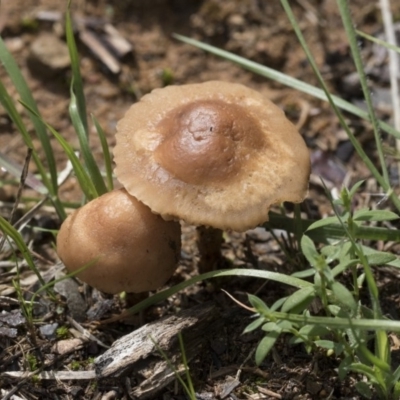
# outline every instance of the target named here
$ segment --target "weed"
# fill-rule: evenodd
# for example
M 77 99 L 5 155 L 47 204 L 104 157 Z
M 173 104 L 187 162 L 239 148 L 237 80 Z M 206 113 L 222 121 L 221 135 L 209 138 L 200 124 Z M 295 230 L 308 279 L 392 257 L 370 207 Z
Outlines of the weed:
M 57 339 L 66 339 L 70 336 L 68 327 L 64 326 L 62 326 L 56 329 L 56 333 Z

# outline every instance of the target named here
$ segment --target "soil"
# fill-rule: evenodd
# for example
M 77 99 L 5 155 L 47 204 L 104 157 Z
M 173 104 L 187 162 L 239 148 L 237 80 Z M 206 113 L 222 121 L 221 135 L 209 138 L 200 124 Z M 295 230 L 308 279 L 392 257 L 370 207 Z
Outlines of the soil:
M 72 7 L 88 112 L 96 116 L 106 133 L 109 146 L 113 148 L 116 123 L 130 106 L 151 90 L 170 84 L 184 84 L 218 79 L 241 83 L 258 90 L 284 109 L 288 117 L 299 129 L 310 149 L 313 166 L 310 193 L 302 211 L 310 218 L 322 218 L 332 212 L 318 177 L 322 176 L 333 192 L 364 178 L 369 192 L 377 192 L 377 184 L 357 156 L 331 109 L 326 103 L 283 86 L 174 39 L 171 34 L 178 33 L 224 49 L 312 84 L 318 83 L 279 2 L 248 0 L 167 0 L 135 1 L 75 0 Z M 204 343 L 202 350 L 190 363 L 190 371 L 199 399 L 221 398 L 221 390 L 229 379 L 236 376 L 240 383 L 223 398 L 232 399 L 314 399 L 318 398 L 353 399 L 360 397 L 354 386 L 358 378 L 352 376 L 341 382 L 335 373 L 339 360 L 321 353 L 307 353 L 302 345 L 291 346 L 285 337 L 279 340 L 273 351 L 259 367 L 255 366 L 253 353 L 264 332 L 258 330 L 242 336 L 243 329 L 252 321 L 250 313 L 235 305 L 220 289 L 226 290 L 242 302 L 247 303 L 247 293 L 256 294 L 269 304 L 290 293 L 289 288 L 246 278 L 229 278 L 221 281 L 194 285 L 149 308 L 140 320 L 135 317 L 108 324 L 98 322 L 121 313 L 126 306 L 124 298 L 103 295 L 86 287 L 59 289 L 58 305 L 44 300 L 35 325 L 17 324 L 17 336 L 0 331 L 0 387 L 3 398 L 52 399 L 129 399 L 129 379 L 88 380 L 41 380 L 6 377 L 5 372 L 36 369 L 32 360 L 47 370 L 91 370 L 91 361 L 105 350 L 92 340 L 64 354 L 55 354 L 53 344 L 62 339 L 72 340 L 71 314 L 100 341 L 110 346 L 120 337 L 139 327 L 142 322 L 149 322 L 205 302 L 213 302 L 220 310 L 225 324 Z M 0 7 L 0 30 L 7 46 L 15 58 L 37 103 L 44 120 L 61 133 L 73 146 L 78 147 L 78 140 L 68 115 L 70 71 L 61 64 L 65 42 L 63 23 L 65 9 L 57 0 L 3 0 Z M 361 105 L 362 98 L 345 33 L 336 4 L 332 1 L 304 0 L 292 3 L 293 9 L 325 80 L 333 93 Z M 223 254 L 232 266 L 253 267 L 290 273 L 293 269 L 272 236 L 261 228 L 244 234 L 226 233 Z M 106 21 L 133 47 L 130 52 L 117 60 L 119 72 L 115 73 L 83 43 L 80 33 L 83 25 L 99 36 Z M 388 100 L 388 74 L 386 55 L 369 43 L 361 41 L 362 48 L 379 117 L 388 120 L 392 111 Z M 27 230 L 25 237 L 32 244 L 40 270 L 52 280 L 60 270 L 51 235 Z M 0 108 L 0 153 L 23 166 L 27 150 L 20 135 L 4 110 Z M 12 254 L 4 249 L 0 256 L 0 305 L 5 311 L 18 313 L 18 296 L 12 283 L 15 273 Z M 168 286 L 179 283 L 195 275 L 198 258 L 194 227 L 184 226 L 182 260 Z M 377 3 L 354 0 L 351 4 L 354 22 L 359 29 L 373 35 L 382 34 L 381 14 Z M 15 200 L 18 186 L 17 179 L 2 169 L 0 173 L 0 213 L 8 219 Z M 369 124 L 347 114 L 348 120 L 370 157 L 376 157 L 373 134 Z M 379 283 L 387 295 L 388 312 L 391 316 L 399 303 L 397 285 L 392 282 L 393 270 L 379 273 Z M 74 208 L 82 201 L 82 194 L 74 177 L 70 177 L 60 188 L 60 198 Z M 34 219 L 36 225 L 49 228 L 60 226 L 52 207 L 44 207 Z M 25 188 L 18 212 L 20 216 L 41 199 L 35 190 Z M 155 399 L 185 399 L 181 385 L 168 384 Z M 55 53 L 43 61 L 41 51 L 37 52 L 38 38 L 51 37 Z M 27 293 L 34 291 L 35 280 L 27 266 L 22 266 L 20 280 Z M 99 164 L 103 165 L 101 145 L 93 128 L 90 133 L 91 150 Z M 53 138 L 53 148 L 59 172 L 66 167 L 67 157 Z M 14 99 L 18 96 L 4 69 L 0 67 L 0 78 Z M 85 299 L 83 310 L 72 306 L 68 291 L 76 292 Z M 33 129 L 21 104 L 15 103 L 32 133 Z M 400 3 L 392 2 L 394 17 L 400 16 Z M 397 183 L 396 162 L 388 160 L 393 165 L 391 178 Z M 39 140 L 32 134 L 33 144 L 42 156 Z M 368 204 L 370 198 L 365 195 L 358 199 L 358 205 Z M 53 329 L 65 327 L 64 337 Z M 28 172 L 37 173 L 31 161 Z

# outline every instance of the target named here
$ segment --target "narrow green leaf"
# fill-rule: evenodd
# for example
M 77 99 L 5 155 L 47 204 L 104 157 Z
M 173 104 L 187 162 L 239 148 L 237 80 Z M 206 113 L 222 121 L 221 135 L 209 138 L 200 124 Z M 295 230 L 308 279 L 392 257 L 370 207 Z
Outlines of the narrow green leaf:
M 378 38 L 370 35 L 366 33 L 359 30 L 356 30 L 356 33 L 360 36 L 368 40 L 384 47 L 390 50 L 392 50 L 398 53 L 400 53 L 400 47 L 394 45 Z
M 294 325 L 290 322 L 285 320 L 278 320 L 280 321 L 276 322 L 271 321 L 264 324 L 261 329 L 264 331 L 269 332 L 273 331 L 282 332 L 287 332 L 291 330 L 293 326 Z
M 348 373 L 350 369 L 350 365 L 352 364 L 351 356 L 348 355 L 343 359 L 339 365 L 338 370 L 338 376 L 341 381 L 343 381 Z
M 251 305 L 255 308 L 258 313 L 263 314 L 268 313 L 270 309 L 269 308 L 265 303 L 265 302 L 260 299 L 259 297 L 249 294 L 248 295 L 248 299 Z
M 349 365 L 349 370 L 351 370 L 355 372 L 360 373 L 368 377 L 368 379 L 372 382 L 376 384 L 380 383 L 377 381 L 375 372 L 373 368 L 361 363 L 353 363 Z
M 393 383 L 393 399 L 399 399 L 400 397 L 400 383 L 397 378 Z
M 97 193 L 99 195 L 106 193 L 107 189 L 97 164 L 90 149 L 85 95 L 84 95 L 82 78 L 80 72 L 79 57 L 74 37 L 71 17 L 69 7 L 66 14 L 66 38 L 71 60 L 72 76 L 70 91 L 71 96 L 69 110 L 70 116 L 79 140 L 82 156 Z
M 353 315 L 357 314 L 358 307 L 357 303 L 354 298 L 352 294 L 344 285 L 337 281 L 334 281 L 331 286 L 331 289 L 336 299 L 335 303 L 340 305 L 348 310 L 351 310 Z
M 375 266 L 384 265 L 388 265 L 400 267 L 400 259 L 395 255 L 391 253 L 379 251 L 372 248 L 368 246 L 361 246 L 362 252 L 366 257 L 369 264 Z
M 359 381 L 355 383 L 355 387 L 358 392 L 364 397 L 369 399 L 372 398 L 372 392 L 370 387 L 366 382 L 362 381 Z
M 273 331 L 277 331 L 281 332 L 281 330 L 278 326 L 276 322 L 268 322 L 264 324 L 261 329 L 264 331 L 268 332 Z
M 218 270 L 195 276 L 170 288 L 157 293 L 127 310 L 127 314 L 134 314 L 139 312 L 156 303 L 164 300 L 178 292 L 196 283 L 209 279 L 233 276 L 243 276 L 263 279 L 267 279 L 297 287 L 303 287 L 312 285 L 311 283 L 303 280 L 286 275 L 281 273 L 251 269 L 229 269 L 225 270 Z
M 311 339 L 314 337 L 321 336 L 319 337 L 324 336 L 330 333 L 330 330 L 324 326 L 320 325 L 304 325 L 304 326 L 300 328 L 299 332 L 302 336 L 306 336 L 310 338 Z
M 301 288 L 288 297 L 282 307 L 281 311 L 284 312 L 300 313 L 301 312 L 308 307 L 308 306 L 315 297 L 315 291 L 314 287 L 310 286 L 310 287 Z
M 112 165 L 112 161 L 105 133 L 98 121 L 94 115 L 92 115 L 92 119 L 101 143 L 104 161 L 106 173 L 107 181 L 107 187 L 109 191 L 113 190 L 114 184 L 113 185 Z
M 318 263 L 320 256 L 320 255 L 317 251 L 313 241 L 306 235 L 303 235 L 302 239 L 301 240 L 301 248 L 303 255 L 304 255 L 311 266 L 315 267 Z
M 317 346 L 322 348 L 324 349 L 331 350 L 335 349 L 335 347 L 336 343 L 330 340 L 315 340 L 314 342 Z
M 303 279 L 303 278 L 307 278 L 313 276 L 315 273 L 315 269 L 311 268 L 301 271 L 297 271 L 291 274 L 291 276 Z
M 327 245 L 322 247 L 320 251 L 322 255 L 326 256 L 326 260 L 327 264 L 331 263 L 332 261 L 337 260 L 339 259 L 341 250 L 343 245 L 342 243 L 338 243 L 334 245 Z
M 45 282 L 42 277 L 34 262 L 30 252 L 23 239 L 20 233 L 4 218 L 0 214 L 0 230 L 3 232 L 5 236 L 11 238 L 17 246 L 22 255 L 26 261 L 29 267 L 36 275 L 41 285 L 44 286 Z
M 68 6 L 66 15 L 65 26 L 66 38 L 70 56 L 72 73 L 72 77 L 71 90 L 76 96 L 77 109 L 79 117 L 82 122 L 83 129 L 86 135 L 88 134 L 88 127 L 86 106 L 86 102 L 84 93 L 83 88 L 83 83 L 80 71 L 79 57 L 74 36 L 73 27 L 70 12 L 70 7 Z
M 357 182 L 349 189 L 349 195 L 350 199 L 352 199 L 358 190 L 365 181 L 363 180 L 361 180 Z
M 261 340 L 257 347 L 255 355 L 255 361 L 257 365 L 260 365 L 264 360 L 274 345 L 277 339 L 279 338 L 280 332 L 275 331 L 271 331 Z
M 350 128 L 342 112 L 335 102 L 322 75 L 306 41 L 290 5 L 288 0 L 281 0 L 282 5 L 297 37 L 305 53 L 309 63 L 315 75 L 340 123 L 357 153 L 369 170 L 378 183 L 383 189 L 398 210 L 400 210 L 400 200 L 393 191 L 388 180 L 387 170 L 381 149 L 381 144 L 379 140 L 378 128 L 378 124 L 373 110 L 369 110 L 371 114 L 369 118 L 373 125 L 376 138 L 376 144 L 381 162 L 382 174 L 378 169 L 375 164 L 368 155 Z M 365 97 L 368 103 L 368 108 L 370 103 L 369 98 Z M 348 27 L 343 18 L 346 30 Z M 353 44 L 351 40 L 350 44 L 353 51 Z M 354 52 L 352 56 L 357 56 Z M 341 7 L 339 0 L 339 8 Z
M 379 367 L 385 370 L 385 365 L 388 365 L 390 370 L 390 368 L 391 356 L 389 339 L 387 333 L 383 330 L 377 330 L 375 333 L 376 350 L 375 351 L 376 354 L 378 359 L 383 361 L 386 364 L 382 367 Z
M 380 348 L 380 343 L 377 343 L 378 350 L 376 355 L 370 351 L 364 343 L 358 343 L 357 351 L 360 358 L 362 360 L 361 356 L 365 358 L 370 364 L 386 373 L 390 373 L 391 368 L 387 361 L 387 357 L 382 357 L 381 349 L 386 354 L 387 346 L 383 349 Z M 387 335 L 385 333 L 382 329 L 377 329 L 375 332 L 376 342 L 380 342 L 381 338 L 378 336 L 383 334 L 385 337 L 383 343 L 387 344 L 388 343 L 387 339 Z M 381 379 L 377 375 L 376 375 L 377 379 Z
M 18 66 L 10 52 L 8 50 L 2 38 L 0 36 L 0 58 L 2 66 L 5 68 L 20 96 L 22 101 L 30 107 L 35 113 L 29 115 L 35 128 L 35 131 L 41 143 L 46 159 L 50 176 L 51 185 L 47 188 L 51 189 L 51 195 L 56 195 L 58 189 L 56 163 L 55 161 L 54 154 L 45 126 L 41 120 L 39 111 L 37 105 L 27 84 Z
M 287 297 L 282 297 L 280 298 L 274 302 L 270 308 L 271 311 L 275 311 L 281 308 L 282 304 L 285 302 Z
M 67 156 L 71 163 L 76 177 L 79 183 L 80 187 L 82 191 L 85 195 L 88 200 L 92 200 L 96 197 L 98 193 L 91 179 L 91 178 L 83 167 L 79 159 L 76 155 L 73 149 L 67 141 L 55 130 L 49 126 L 49 129 L 55 137 L 62 147 Z
M 394 372 L 393 372 L 391 377 L 392 381 L 391 385 L 392 384 L 395 384 L 393 383 L 398 382 L 400 385 L 400 366 L 398 366 Z
M 376 240 L 400 242 L 400 229 L 391 229 L 378 227 L 358 226 L 354 230 L 355 239 L 370 240 Z M 344 239 L 348 240 L 346 232 L 340 224 L 334 224 L 325 226 L 307 231 L 307 235 L 314 241 L 318 243 L 330 243 L 333 241 Z M 269 222 L 262 224 L 265 228 L 270 230 L 279 229 L 286 230 L 287 232 L 294 233 L 294 222 L 292 218 L 277 213 L 271 212 L 269 214 Z M 303 233 L 313 224 L 317 221 L 306 219 L 302 219 L 301 222 Z
M 22 137 L 26 146 L 29 148 L 33 149 L 32 157 L 39 171 L 43 183 L 46 187 L 48 192 L 54 195 L 55 194 L 54 189 L 51 182 L 47 176 L 47 172 L 40 159 L 37 152 L 34 148 L 32 140 L 30 135 L 22 119 L 15 106 L 13 101 L 9 95 L 3 84 L 0 79 L 0 101 L 6 111 L 8 115 L 16 126 Z
M 92 181 L 86 172 L 77 156 L 75 155 L 74 151 L 69 143 L 53 128 L 49 124 L 45 124 L 49 130 L 55 137 L 62 147 L 72 164 L 74 171 L 79 183 L 82 190 L 87 198 L 90 200 L 97 197 L 97 193 Z M 31 109 L 28 105 L 23 103 L 24 106 L 32 113 L 36 112 Z
M 353 219 L 356 221 L 389 221 L 399 219 L 399 215 L 395 213 L 388 210 L 359 210 L 354 213 Z
M 311 224 L 307 229 L 307 231 L 311 231 L 311 230 L 327 226 L 334 224 L 338 224 L 338 218 L 335 216 L 331 216 L 333 217 L 329 217 L 318 220 Z
M 107 188 L 106 187 L 102 176 L 94 158 L 88 142 L 87 135 L 77 105 L 76 97 L 71 86 L 71 96 L 69 109 L 72 122 L 79 139 L 80 147 L 85 164 L 94 186 L 96 190 L 96 195 L 101 195 L 107 192 Z
M 372 101 L 371 91 L 369 87 L 365 70 L 361 54 L 361 52 L 350 8 L 347 0 L 338 0 L 337 2 L 346 34 L 347 39 L 349 43 L 351 52 L 357 71 L 364 97 L 365 103 L 367 107 L 369 118 L 371 122 L 374 134 L 376 148 L 380 162 L 382 176 L 388 187 L 390 187 L 389 177 L 382 145 L 382 141 L 380 133 L 380 128 L 374 105 Z
M 324 91 L 299 79 L 294 78 L 288 75 L 231 53 L 200 41 L 177 34 L 173 34 L 173 37 L 183 42 L 235 63 L 246 69 L 251 71 L 259 75 L 273 80 L 286 86 L 290 87 L 319 99 L 326 101 L 329 101 Z M 332 99 L 336 106 L 352 114 L 360 117 L 369 121 L 369 116 L 367 112 L 345 100 L 336 96 L 331 96 Z M 385 131 L 398 138 L 400 138 L 400 133 L 390 125 L 382 121 L 379 121 L 380 127 Z
M 339 275 L 350 268 L 351 267 L 353 267 L 360 263 L 360 261 L 359 259 L 355 259 L 353 260 L 349 260 L 341 262 L 335 266 L 332 270 L 332 276 L 333 278 Z
M 261 317 L 259 317 L 255 320 L 250 323 L 244 330 L 243 333 L 249 333 L 259 328 L 264 322 L 265 324 L 265 319 L 262 315 Z
M 397 260 L 400 262 L 394 254 L 380 252 L 380 255 L 377 251 L 377 253 L 368 255 L 366 257 L 369 264 L 373 266 L 386 265 L 392 265 L 393 261 Z

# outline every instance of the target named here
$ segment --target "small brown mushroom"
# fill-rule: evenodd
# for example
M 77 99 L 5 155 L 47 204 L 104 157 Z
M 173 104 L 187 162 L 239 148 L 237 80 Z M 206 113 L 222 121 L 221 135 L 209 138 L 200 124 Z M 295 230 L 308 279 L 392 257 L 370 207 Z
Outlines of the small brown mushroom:
M 301 202 L 307 194 L 310 169 L 309 153 L 304 141 L 294 126 L 285 116 L 283 111 L 259 93 L 242 85 L 218 81 L 212 81 L 199 84 L 172 86 L 156 90 L 145 96 L 128 110 L 124 118 L 118 122 L 114 153 L 116 165 L 115 171 L 117 178 L 129 192 L 165 218 L 184 220 L 192 224 L 239 231 L 244 231 L 268 220 L 268 212 L 271 205 L 285 201 Z
M 139 293 L 154 290 L 160 287 L 168 280 L 175 270 L 180 255 L 181 233 L 179 222 L 163 220 L 159 215 L 152 213 L 150 209 L 123 189 L 119 189 L 105 194 L 81 207 L 68 217 L 62 225 L 57 237 L 57 252 L 69 272 L 73 272 L 86 265 L 89 266 L 77 275 L 81 280 L 102 291 L 113 294 L 125 291 L 129 293 Z

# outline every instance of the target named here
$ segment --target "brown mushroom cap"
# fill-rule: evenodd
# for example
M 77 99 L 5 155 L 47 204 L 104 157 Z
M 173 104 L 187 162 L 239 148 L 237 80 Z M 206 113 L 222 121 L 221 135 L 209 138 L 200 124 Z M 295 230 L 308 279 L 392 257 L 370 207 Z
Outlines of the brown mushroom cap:
M 138 293 L 156 289 L 160 287 L 168 280 L 175 270 L 180 253 L 181 237 L 180 225 L 176 222 L 163 220 L 159 215 L 155 215 L 149 208 L 127 193 L 123 188 L 107 193 L 83 206 L 68 217 L 62 225 L 57 237 L 57 252 L 69 272 L 73 272 L 94 260 L 98 260 L 77 275 L 81 280 L 102 291 L 109 293 L 118 293 L 124 291 L 134 293 Z
M 284 201 L 301 202 L 307 194 L 310 165 L 309 153 L 303 140 L 292 123 L 285 116 L 283 111 L 259 93 L 242 85 L 219 81 L 211 81 L 203 83 L 178 86 L 171 86 L 153 91 L 131 107 L 117 125 L 116 144 L 114 151 L 117 178 L 129 192 L 165 218 L 182 219 L 190 223 L 240 231 L 253 227 L 267 220 L 270 205 Z

